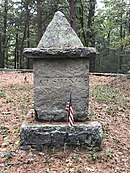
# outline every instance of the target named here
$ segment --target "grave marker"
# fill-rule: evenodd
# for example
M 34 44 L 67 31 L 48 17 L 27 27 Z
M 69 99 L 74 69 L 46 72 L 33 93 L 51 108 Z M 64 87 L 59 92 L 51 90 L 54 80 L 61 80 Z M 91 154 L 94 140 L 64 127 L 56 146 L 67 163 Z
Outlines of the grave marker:
M 67 146 L 72 145 L 76 146 L 78 142 L 82 145 L 87 146 L 100 147 L 101 142 L 102 138 L 102 129 L 100 123 L 96 122 L 93 122 L 89 124 L 84 123 L 82 124 L 78 123 L 69 129 L 68 137 L 67 142 L 66 139 L 66 135 L 67 117 L 65 107 L 70 92 L 72 94 L 73 102 L 73 107 L 75 119 L 75 122 L 85 122 L 88 117 L 88 107 L 89 85 L 89 59 L 94 56 L 96 56 L 96 52 L 95 48 L 85 48 L 75 32 L 71 27 L 64 15 L 64 14 L 58 11 L 55 14 L 52 20 L 48 26 L 39 43 L 37 48 L 30 48 L 24 49 L 24 55 L 28 58 L 33 58 L 34 78 L 34 107 L 38 122 L 39 121 L 44 122 L 38 126 L 37 123 L 29 124 L 26 119 L 21 128 L 21 141 L 22 145 L 30 145 L 37 148 L 43 148 L 47 145 L 55 147 L 62 147 L 66 140 Z

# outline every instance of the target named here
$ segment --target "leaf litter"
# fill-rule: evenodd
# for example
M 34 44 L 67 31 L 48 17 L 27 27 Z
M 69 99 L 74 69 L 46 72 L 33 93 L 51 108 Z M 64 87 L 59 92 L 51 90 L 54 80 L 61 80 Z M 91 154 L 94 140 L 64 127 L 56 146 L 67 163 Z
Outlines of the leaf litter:
M 28 150 L 29 151 L 20 150 L 19 145 L 19 141 L 20 127 L 23 121 L 29 110 L 33 108 L 33 73 L 4 72 L 0 72 L 0 149 L 0 173 L 8 173 L 12 172 L 17 173 L 130 173 L 130 157 L 129 159 L 130 152 L 130 120 L 130 80 L 124 77 L 112 77 L 98 76 L 90 75 L 90 87 L 89 110 L 89 119 L 92 121 L 97 121 L 101 123 L 103 127 L 104 135 L 103 134 L 102 150 L 99 152 L 91 151 L 79 151 L 78 149 L 73 151 L 59 152 L 48 152 L 50 153 L 39 152 L 32 149 Z

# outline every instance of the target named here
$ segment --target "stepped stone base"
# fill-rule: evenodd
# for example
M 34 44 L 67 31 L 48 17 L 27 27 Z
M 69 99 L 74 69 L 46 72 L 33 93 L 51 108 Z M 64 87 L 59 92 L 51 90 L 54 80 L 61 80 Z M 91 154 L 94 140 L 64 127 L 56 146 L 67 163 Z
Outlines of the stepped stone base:
M 66 124 L 67 123 L 39 123 L 35 121 L 33 122 L 29 117 L 22 123 L 20 134 L 21 146 L 26 149 L 30 147 L 40 150 L 49 150 L 56 151 L 57 149 L 61 151 L 66 147 L 66 149 L 79 147 L 80 148 L 87 148 L 91 149 L 92 148 L 100 149 L 100 147 L 102 139 L 102 128 L 100 123 L 96 122 L 92 122 L 88 124 L 82 123 L 84 124 L 76 123 L 73 127 L 69 128 Z

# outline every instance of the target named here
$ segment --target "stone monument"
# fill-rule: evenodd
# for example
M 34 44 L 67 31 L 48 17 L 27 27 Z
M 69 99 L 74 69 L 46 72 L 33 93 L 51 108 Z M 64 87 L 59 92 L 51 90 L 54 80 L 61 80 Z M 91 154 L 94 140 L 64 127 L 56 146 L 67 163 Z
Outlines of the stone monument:
M 96 56 L 96 52 L 95 48 L 85 48 L 75 32 L 71 27 L 64 15 L 64 14 L 59 11 L 55 13 L 55 14 L 52 20 L 48 26 L 39 43 L 37 48 L 28 48 L 24 49 L 24 55 L 28 58 L 33 58 L 34 78 L 34 103 L 35 117 L 36 121 L 30 123 L 29 117 L 25 120 L 21 127 L 20 138 L 21 136 L 21 146 L 29 146 L 40 149 L 43 149 L 47 147 L 58 148 L 63 148 L 65 143 L 68 147 L 73 146 L 95 147 L 99 148 L 101 144 L 102 136 L 102 128 L 99 122 L 92 122 L 88 124 L 86 121 L 88 117 L 88 107 L 89 85 L 89 58 Z M 74 119 L 75 123 L 72 127 L 68 128 L 67 125 L 67 115 L 65 109 L 66 103 L 69 97 L 70 92 L 72 94 L 72 98 L 74 114 Z

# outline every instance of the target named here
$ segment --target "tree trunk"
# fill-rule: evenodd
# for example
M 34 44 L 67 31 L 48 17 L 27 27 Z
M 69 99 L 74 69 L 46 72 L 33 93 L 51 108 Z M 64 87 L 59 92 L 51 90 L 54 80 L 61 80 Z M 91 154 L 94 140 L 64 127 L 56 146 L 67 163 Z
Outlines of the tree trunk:
M 89 0 L 89 10 L 88 17 L 87 28 L 88 32 L 87 30 L 87 36 L 88 42 L 86 46 L 93 46 L 94 48 L 95 44 L 95 35 L 93 27 L 94 20 L 95 10 L 96 0 Z
M 86 47 L 87 42 L 86 41 L 86 34 L 84 28 L 84 17 L 83 19 L 84 14 L 83 9 L 84 11 L 82 0 L 80 0 L 80 6 L 79 10 L 80 22 L 82 30 L 82 35 L 84 44 Z
M 25 23 L 24 27 L 23 36 L 20 49 L 20 68 L 24 68 L 24 64 L 23 66 L 24 62 L 23 52 L 24 46 L 24 42 L 27 36 L 27 32 L 28 24 L 30 17 L 30 9 L 28 8 L 29 4 L 28 0 L 27 2 L 25 2 L 26 15 L 25 16 Z
M 128 28 L 129 26 L 128 30 L 130 36 L 130 7 L 129 9 L 129 25 Z M 129 7 L 130 5 L 130 0 L 129 1 Z
M 111 31 L 109 30 L 107 34 L 107 38 L 108 46 L 110 46 L 111 36 Z
M 0 33 L 0 68 L 4 68 L 4 59 L 2 53 L 2 37 Z
M 95 10 L 96 0 L 89 0 L 89 11 L 88 16 L 87 31 L 88 29 L 87 34 L 87 39 L 88 41 L 86 45 L 88 48 L 88 46 L 95 47 L 95 35 L 93 27 L 94 20 Z M 94 72 L 95 68 L 95 57 L 94 57 L 90 59 L 90 65 L 89 70 L 92 72 Z
M 17 23 L 15 27 L 16 27 L 15 41 L 15 53 L 14 58 L 15 56 L 14 63 L 14 69 L 17 69 L 18 65 L 18 59 L 19 55 L 18 50 L 18 43 L 19 45 L 18 38 L 18 28 Z
M 6 52 L 7 38 L 7 20 L 8 6 L 8 0 L 5 0 L 4 5 L 4 11 L 3 26 L 3 30 L 2 45 L 2 52 L 3 60 L 7 62 L 5 63 L 8 63 L 8 56 L 6 56 Z
M 41 0 L 37 0 L 37 44 L 39 42 L 41 38 L 43 33 L 42 32 L 42 7 L 43 9 L 42 5 L 42 1 Z
M 27 34 L 27 40 L 28 38 L 27 45 L 28 49 L 30 46 L 30 39 L 29 41 L 30 37 L 30 33 L 29 22 L 28 20 Z M 27 59 L 27 68 L 28 70 L 30 66 L 30 62 L 28 57 Z
M 122 71 L 123 57 L 122 55 L 124 48 L 123 44 L 121 44 L 120 49 L 119 62 L 119 70 L 117 71 L 121 72 Z M 124 37 L 123 30 L 123 18 L 122 20 L 123 16 L 122 12 L 123 14 L 123 9 L 122 5 L 121 6 L 121 11 L 120 16 L 121 14 L 120 19 L 121 19 L 120 28 L 120 37 L 121 41 L 122 41 Z M 121 4 L 124 2 L 122 1 L 121 1 Z
M 72 28 L 76 31 L 76 0 L 70 0 L 70 23 Z

